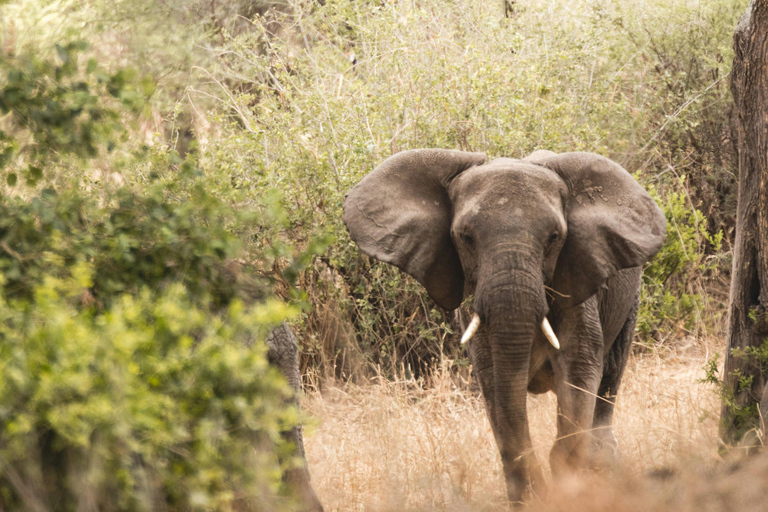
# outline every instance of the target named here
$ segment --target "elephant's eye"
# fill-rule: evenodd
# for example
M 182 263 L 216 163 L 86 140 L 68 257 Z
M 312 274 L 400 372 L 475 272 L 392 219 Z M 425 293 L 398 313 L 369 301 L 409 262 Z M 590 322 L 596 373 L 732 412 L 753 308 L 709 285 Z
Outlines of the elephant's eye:
M 474 240 L 472 236 L 466 233 L 462 233 L 460 236 L 462 241 L 466 246 L 468 248 L 473 249 L 474 247 Z
M 547 246 L 548 248 L 552 246 L 552 244 L 558 239 L 558 235 L 559 236 L 557 231 L 555 231 L 549 236 L 547 242 Z

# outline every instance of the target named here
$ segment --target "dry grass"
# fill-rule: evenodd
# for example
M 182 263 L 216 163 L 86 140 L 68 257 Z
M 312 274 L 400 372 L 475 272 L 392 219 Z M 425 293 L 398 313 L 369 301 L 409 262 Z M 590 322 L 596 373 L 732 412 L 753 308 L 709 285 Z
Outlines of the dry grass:
M 319 424 L 307 434 L 307 454 L 315 487 L 327 511 L 507 510 L 499 458 L 481 400 L 470 392 L 466 381 L 442 371 L 427 383 L 409 380 L 383 381 L 365 386 L 352 385 L 326 386 L 322 393 L 309 393 L 304 404 Z M 768 463 L 763 459 L 740 471 L 724 464 L 718 454 L 717 425 L 720 404 L 711 386 L 697 382 L 704 374 L 702 367 L 708 355 L 699 348 L 691 348 L 676 354 L 634 356 L 630 361 L 616 413 L 615 429 L 624 457 L 623 466 L 611 474 L 586 473 L 558 481 L 557 490 L 529 505 L 530 510 L 564 511 L 577 510 L 732 510 L 741 498 L 740 510 L 766 510 L 764 489 L 768 484 Z M 551 393 L 529 399 L 529 413 L 534 446 L 540 461 L 546 466 L 555 431 L 555 399 Z M 756 478 L 744 479 L 745 472 Z

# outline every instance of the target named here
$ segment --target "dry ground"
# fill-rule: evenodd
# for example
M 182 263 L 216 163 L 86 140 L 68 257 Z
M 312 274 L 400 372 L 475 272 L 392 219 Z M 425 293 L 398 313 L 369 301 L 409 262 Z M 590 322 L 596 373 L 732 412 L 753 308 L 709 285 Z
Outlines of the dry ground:
M 307 455 L 316 491 L 328 511 L 494 511 L 507 509 L 499 458 L 481 400 L 469 391 L 466 381 L 443 372 L 426 384 L 410 380 L 382 381 L 368 385 L 325 386 L 322 392 L 309 392 L 303 405 L 318 422 L 307 430 L 306 442 Z M 768 510 L 768 462 L 763 457 L 752 463 L 724 463 L 718 453 L 717 426 L 720 403 L 711 385 L 700 383 L 710 351 L 696 346 L 663 355 L 636 355 L 630 360 L 616 412 L 615 430 L 624 458 L 623 466 L 613 473 L 598 474 L 587 472 L 558 482 L 548 497 L 534 498 L 528 508 L 537 511 L 605 510 L 610 511 L 672 510 L 676 511 Z M 552 393 L 529 398 L 529 415 L 534 446 L 540 461 L 546 466 L 555 433 L 555 399 Z

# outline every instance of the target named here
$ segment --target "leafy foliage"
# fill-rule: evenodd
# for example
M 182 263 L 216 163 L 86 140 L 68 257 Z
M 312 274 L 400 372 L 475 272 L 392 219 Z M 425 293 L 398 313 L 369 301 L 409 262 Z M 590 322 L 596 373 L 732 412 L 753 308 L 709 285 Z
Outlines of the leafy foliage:
M 122 69 L 112 74 L 100 70 L 94 59 L 89 59 L 84 70 L 80 69 L 78 56 L 89 47 L 84 41 L 78 41 L 63 45 L 56 45 L 57 60 L 42 59 L 32 54 L 0 58 L 0 115 L 8 114 L 6 131 L 0 130 L 0 169 L 22 165 L 27 181 L 33 185 L 42 177 L 43 166 L 54 158 L 70 155 L 82 158 L 95 157 L 101 148 L 113 149 L 118 134 L 125 130 L 120 121 L 118 107 L 131 112 L 138 112 L 154 89 L 154 83 L 148 77 L 138 82 L 135 72 L 130 69 Z M 12 170 L 6 174 L 6 183 L 13 188 L 19 176 Z M 113 102 L 105 102 L 104 98 L 111 98 Z
M 760 374 L 764 375 L 768 374 L 768 338 L 758 346 L 750 346 L 743 349 L 732 349 L 731 355 L 742 362 L 739 369 L 734 370 L 731 375 L 735 376 L 735 386 L 727 385 L 724 379 L 719 378 L 717 369 L 719 358 L 719 353 L 709 360 L 705 366 L 705 377 L 703 381 L 715 385 L 722 401 L 723 407 L 728 410 L 734 433 L 732 439 L 746 441 L 745 446 L 754 445 L 756 440 L 745 436 L 762 428 L 759 406 L 760 397 L 750 396 L 745 402 L 744 397 L 753 393 L 752 386 L 755 375 Z M 755 367 L 756 371 L 749 375 L 744 375 L 741 369 Z
M 121 178 L 140 187 L 170 184 L 180 163 L 159 162 L 167 145 L 187 154 L 208 195 L 226 205 L 251 205 L 260 210 L 262 223 L 232 218 L 227 224 L 260 267 L 287 297 L 294 281 L 318 309 L 306 311 L 300 325 L 306 365 L 318 365 L 332 372 L 353 373 L 345 361 L 369 362 L 391 368 L 404 364 L 417 371 L 445 353 L 461 363 L 463 355 L 451 334 L 451 317 L 433 306 L 420 286 L 394 269 L 360 257 L 340 221 L 343 194 L 384 158 L 399 150 L 418 147 L 444 147 L 486 151 L 491 156 L 522 156 L 535 149 L 595 151 L 614 158 L 652 187 L 673 228 L 658 261 L 647 268 L 640 328 L 647 345 L 666 339 L 670 332 L 693 332 L 711 315 L 701 275 L 727 259 L 707 233 L 721 233 L 727 250 L 735 201 L 727 117 L 731 32 L 746 2 L 640 2 L 564 1 L 555 10 L 549 2 L 535 1 L 516 5 L 514 17 L 504 18 L 498 5 L 463 1 L 451 3 L 292 2 L 288 4 L 182 1 L 169 5 L 147 0 L 138 2 L 89 0 L 69 17 L 100 43 L 89 50 L 103 57 L 115 52 L 144 72 L 151 71 L 158 79 L 153 105 L 164 124 L 140 135 L 150 148 L 126 160 L 111 158 L 95 187 L 105 187 L 111 170 L 118 168 Z M 29 12 L 35 0 L 19 0 L 8 5 L 29 33 L 65 34 L 63 26 L 51 31 Z M 323 259 L 306 271 L 297 270 L 311 260 L 292 256 L 322 249 L 335 239 Z M 282 191 L 279 198 L 263 191 L 277 187 Z M 281 212 L 267 219 L 277 203 Z M 688 176 L 684 188 L 676 176 Z M 158 31 L 158 19 L 168 26 Z
M 642 2 L 565 2 L 554 10 L 549 2 L 524 2 L 510 20 L 501 17 L 497 4 L 453 3 L 387 4 L 327 1 L 323 6 L 294 4 L 294 13 L 274 16 L 295 29 L 291 35 L 272 32 L 270 18 L 256 20 L 254 29 L 231 38 L 226 44 L 233 50 L 214 63 L 211 74 L 227 85 L 221 114 L 231 121 L 224 136 L 208 142 L 201 160 L 219 163 L 222 173 L 210 178 L 222 191 L 232 183 L 246 195 L 262 186 L 283 184 L 290 223 L 304 235 L 326 229 L 339 236 L 318 270 L 304 278 L 315 304 L 333 303 L 327 317 L 309 313 L 304 336 L 312 362 L 327 361 L 333 368 L 350 345 L 348 332 L 356 333 L 355 345 L 371 361 L 389 368 L 404 363 L 414 368 L 446 351 L 459 360 L 458 345 L 445 332 L 452 319 L 433 307 L 421 288 L 397 270 L 361 259 L 340 221 L 343 194 L 386 157 L 400 150 L 421 147 L 441 147 L 485 151 L 491 156 L 520 157 L 539 147 L 558 151 L 589 150 L 608 155 L 639 174 L 642 184 L 653 188 L 670 221 L 670 237 L 657 262 L 648 267 L 641 323 L 642 333 L 660 340 L 669 332 L 689 332 L 704 319 L 701 274 L 715 262 L 707 257 L 720 250 L 720 237 L 729 237 L 734 201 L 727 135 L 727 83 L 731 30 L 745 6 L 726 2 L 668 4 L 651 0 Z M 675 177 L 688 175 L 687 188 Z
M 281 471 L 272 446 L 279 444 L 280 427 L 295 420 L 295 412 L 283 409 L 288 390 L 281 376 L 266 363 L 264 339 L 268 329 L 287 314 L 281 302 L 247 308 L 235 301 L 221 316 L 202 306 L 178 283 L 157 296 L 145 288 L 138 295 L 123 295 L 107 310 L 98 314 L 74 307 L 67 298 L 84 294 L 92 282 L 88 264 L 78 264 L 69 279 L 48 278 L 35 291 L 34 303 L 0 300 L 1 327 L 0 364 L 4 376 L 0 389 L 0 497 L 6 508 L 46 509 L 88 502 L 100 509 L 153 510 L 160 506 L 173 510 L 204 510 L 228 508 L 238 503 L 254 503 L 276 493 Z
M 695 278 L 705 273 L 714 265 L 705 253 L 706 248 L 716 252 L 720 250 L 723 236 L 722 230 L 712 235 L 706 231 L 706 217 L 698 210 L 691 207 L 689 195 L 685 191 L 685 177 L 680 177 L 676 190 L 668 190 L 665 198 L 661 197 L 654 186 L 649 186 L 649 192 L 664 210 L 667 222 L 667 236 L 665 244 L 657 255 L 644 269 L 643 284 L 644 292 L 641 299 L 637 328 L 644 335 L 664 336 L 669 333 L 692 332 L 703 321 L 701 310 L 705 307 L 700 292 L 692 287 Z
M 238 255 L 242 245 L 237 237 L 226 229 L 227 224 L 245 216 L 250 212 L 236 212 L 207 194 L 201 184 L 193 184 L 185 200 L 169 200 L 162 185 L 149 186 L 139 194 L 129 188 L 119 188 L 107 204 L 73 189 L 65 189 L 60 193 L 48 188 L 29 198 L 6 197 L 0 200 L 0 267 L 5 277 L 4 287 L 9 297 L 33 299 L 35 287 L 43 283 L 45 277 L 68 271 L 80 263 L 88 263 L 93 271 L 92 282 L 83 301 L 104 304 L 122 292 L 136 293 L 143 285 L 155 289 L 170 281 L 182 283 L 195 296 L 209 296 L 218 304 L 225 304 L 244 290 L 236 285 L 242 273 L 230 260 Z
M 124 146 L 131 147 L 130 133 L 122 122 L 146 96 L 127 94 L 130 74 L 122 69 L 95 80 L 96 88 L 77 80 L 99 68 L 90 61 L 85 72 L 77 66 L 76 52 L 85 50 L 84 44 L 59 49 L 60 65 L 23 55 L 3 63 L 9 71 L 5 98 L 14 140 L 12 160 L 4 164 L 6 194 L 0 196 L 0 364 L 4 377 L 0 391 L 0 509 L 73 509 L 84 506 L 130 510 L 290 509 L 290 499 L 280 497 L 282 469 L 278 454 L 289 453 L 278 433 L 297 424 L 297 412 L 285 404 L 291 390 L 266 360 L 265 338 L 271 327 L 297 314 L 299 309 L 274 298 L 273 285 L 264 272 L 278 259 L 290 270 L 278 275 L 287 287 L 313 256 L 286 244 L 265 244 L 258 230 L 279 231 L 280 203 L 264 191 L 264 201 L 235 206 L 208 192 L 194 157 L 183 160 L 165 147 L 134 146 L 131 157 L 108 155 L 113 133 L 125 134 Z M 131 181 L 94 178 L 93 163 L 134 171 Z M 40 168 L 23 183 L 10 177 L 30 158 Z

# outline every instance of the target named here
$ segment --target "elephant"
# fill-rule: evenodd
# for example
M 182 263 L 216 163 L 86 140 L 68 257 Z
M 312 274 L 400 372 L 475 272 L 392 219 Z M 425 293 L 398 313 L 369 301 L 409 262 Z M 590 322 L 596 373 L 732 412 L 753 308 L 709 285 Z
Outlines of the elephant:
M 323 512 L 323 509 L 310 483 L 310 477 L 305 457 L 305 453 L 301 426 L 296 426 L 291 429 L 281 433 L 284 440 L 290 443 L 294 452 L 287 455 L 292 459 L 301 461 L 299 466 L 288 469 L 284 472 L 283 479 L 289 493 L 298 500 L 301 511 L 312 512 Z M 280 371 L 294 391 L 292 399 L 294 405 L 298 408 L 301 389 L 301 380 L 299 366 L 299 353 L 297 341 L 293 333 L 287 324 L 284 323 L 271 331 L 267 338 L 267 356 L 268 362 Z
M 554 476 L 591 465 L 594 454 L 617 454 L 618 447 L 611 426 L 615 401 L 628 356 L 636 322 L 643 265 L 659 251 L 666 237 L 665 213 L 631 175 L 617 163 L 594 153 L 538 150 L 523 159 L 499 158 L 489 161 L 484 153 L 437 149 L 420 149 L 401 152 L 386 159 L 346 194 L 342 217 L 353 241 L 367 255 L 400 268 L 421 283 L 435 303 L 447 310 L 455 310 L 471 295 L 472 319 L 461 341 L 468 341 L 470 361 L 479 382 L 489 420 L 502 462 L 509 500 L 520 503 L 531 489 L 543 488 L 543 472 L 532 449 L 526 409 L 527 393 L 555 392 L 557 399 L 557 437 L 549 457 Z

